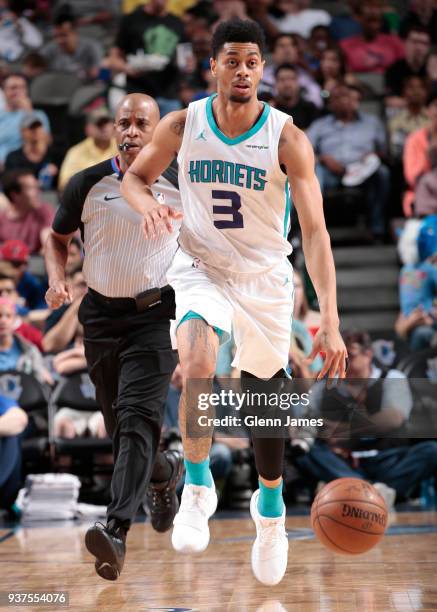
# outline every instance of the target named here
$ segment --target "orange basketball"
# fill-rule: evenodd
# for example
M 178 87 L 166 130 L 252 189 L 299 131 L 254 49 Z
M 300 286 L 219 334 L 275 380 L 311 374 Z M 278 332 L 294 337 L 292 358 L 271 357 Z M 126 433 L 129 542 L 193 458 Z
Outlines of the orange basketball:
M 353 478 L 340 478 L 329 483 L 319 492 L 313 503 L 311 511 L 311 522 L 313 530 L 321 543 L 334 552 L 341 554 L 361 554 L 373 548 L 380 540 L 384 534 L 387 524 L 387 509 L 385 501 L 375 488 L 368 482 Z

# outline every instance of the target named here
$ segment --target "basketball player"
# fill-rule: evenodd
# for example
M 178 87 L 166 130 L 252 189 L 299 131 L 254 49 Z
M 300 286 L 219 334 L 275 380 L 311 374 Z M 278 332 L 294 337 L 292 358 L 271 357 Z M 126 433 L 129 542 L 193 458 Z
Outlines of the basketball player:
M 175 311 L 173 289 L 166 284 L 166 272 L 177 248 L 176 234 L 163 236 L 159 240 L 145 242 L 142 233 L 142 217 L 131 210 L 120 194 L 121 178 L 143 147 L 148 143 L 159 120 L 159 109 L 154 99 L 144 94 L 130 94 L 122 99 L 117 109 L 114 128 L 119 155 L 77 173 L 67 184 L 46 245 L 46 263 L 50 284 L 45 298 L 51 309 L 71 300 L 71 290 L 65 280 L 68 246 L 78 228 L 82 231 L 85 252 L 84 267 L 88 290 L 78 309 L 78 317 L 84 328 L 85 352 L 89 371 L 96 388 L 96 396 L 103 413 L 106 429 L 113 442 L 114 468 L 111 484 L 111 501 L 107 509 L 107 524 L 97 523 L 86 532 L 85 541 L 88 551 L 96 557 L 95 568 L 98 575 L 106 580 L 117 580 L 124 565 L 127 534 L 146 492 L 153 528 L 162 533 L 170 528 L 178 506 L 176 486 L 183 469 L 182 455 L 175 451 L 158 452 L 165 401 L 176 359 L 171 347 L 169 329 Z M 156 196 L 176 208 L 180 207 L 176 169 L 172 167 L 164 170 L 153 187 Z
M 289 223 L 289 184 L 300 221 L 307 267 L 317 292 L 321 313 L 321 327 L 315 338 L 311 359 L 321 350 L 327 355 L 320 376 L 345 376 L 346 350 L 340 335 L 336 301 L 335 273 L 329 238 L 325 225 L 320 188 L 314 173 L 313 151 L 305 135 L 294 126 L 289 116 L 258 101 L 256 92 L 263 73 L 263 32 L 256 22 L 233 20 L 219 24 L 213 36 L 211 70 L 217 81 L 218 95 L 190 104 L 189 108 L 166 116 L 158 125 L 151 142 L 140 154 L 124 177 L 121 192 L 133 208 L 143 214 L 146 238 L 173 231 L 172 224 L 178 213 L 167 206 L 158 205 L 151 195 L 150 186 L 177 154 L 179 165 L 179 182 L 184 214 L 179 240 L 180 247 L 166 276 L 176 293 L 177 341 L 184 383 L 180 406 L 180 419 L 184 440 L 186 478 L 180 509 L 174 520 L 172 543 L 177 551 L 201 552 L 209 543 L 208 519 L 216 510 L 217 498 L 209 467 L 210 438 L 189 439 L 184 430 L 188 414 L 198 408 L 187 404 L 187 382 L 191 379 L 208 379 L 214 376 L 219 342 L 229 336 L 232 324 L 237 349 L 233 365 L 241 370 L 243 379 L 267 379 L 284 377 L 288 359 L 293 298 L 292 273 L 287 257 L 291 249 L 287 239 Z M 257 535 L 252 551 L 252 568 L 257 579 L 268 585 L 277 584 L 286 572 L 288 545 L 282 489 L 284 439 L 254 438 L 253 443 L 260 486 L 251 499 L 251 515 L 256 525 Z

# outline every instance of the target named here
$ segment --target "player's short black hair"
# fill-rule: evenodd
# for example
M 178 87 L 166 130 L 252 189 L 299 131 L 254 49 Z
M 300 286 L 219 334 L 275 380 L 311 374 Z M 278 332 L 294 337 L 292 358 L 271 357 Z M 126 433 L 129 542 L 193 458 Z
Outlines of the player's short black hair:
M 212 57 L 215 59 L 225 43 L 231 42 L 244 43 L 252 43 L 257 44 L 260 50 L 261 56 L 263 56 L 265 48 L 265 38 L 263 30 L 257 22 L 250 20 L 234 19 L 220 23 L 214 32 L 212 42 Z

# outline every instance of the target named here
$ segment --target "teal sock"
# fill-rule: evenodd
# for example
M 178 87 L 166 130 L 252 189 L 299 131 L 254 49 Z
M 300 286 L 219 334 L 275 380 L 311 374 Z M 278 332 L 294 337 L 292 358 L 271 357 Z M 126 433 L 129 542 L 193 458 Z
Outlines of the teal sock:
M 199 486 L 213 487 L 213 480 L 211 472 L 209 466 L 209 457 L 203 461 L 199 463 L 194 463 L 185 459 L 184 462 L 186 470 L 185 484 L 191 484 Z
M 258 500 L 258 510 L 261 516 L 273 518 L 281 516 L 284 508 L 284 504 L 282 494 L 283 485 L 282 481 L 277 487 L 271 488 L 267 487 L 259 480 L 259 488 L 260 492 Z

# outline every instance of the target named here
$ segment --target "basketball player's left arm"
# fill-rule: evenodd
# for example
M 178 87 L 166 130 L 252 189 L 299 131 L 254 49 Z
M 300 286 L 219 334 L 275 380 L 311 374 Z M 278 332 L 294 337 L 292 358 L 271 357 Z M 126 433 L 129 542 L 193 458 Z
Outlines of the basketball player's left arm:
M 290 185 L 293 202 L 298 214 L 302 235 L 303 248 L 307 269 L 316 291 L 320 307 L 321 317 L 320 328 L 314 339 L 313 349 L 307 360 L 312 361 L 320 351 L 326 354 L 324 365 L 317 379 L 323 378 L 327 374 L 330 379 L 337 375 L 341 378 L 345 378 L 347 352 L 339 331 L 339 321 L 337 309 L 335 270 L 329 235 L 327 231 L 324 217 L 322 197 L 318 180 L 315 174 L 315 165 L 313 149 L 306 135 L 291 123 L 287 122 L 282 132 L 279 144 L 279 162 L 286 170 Z

